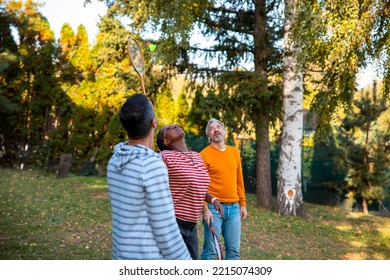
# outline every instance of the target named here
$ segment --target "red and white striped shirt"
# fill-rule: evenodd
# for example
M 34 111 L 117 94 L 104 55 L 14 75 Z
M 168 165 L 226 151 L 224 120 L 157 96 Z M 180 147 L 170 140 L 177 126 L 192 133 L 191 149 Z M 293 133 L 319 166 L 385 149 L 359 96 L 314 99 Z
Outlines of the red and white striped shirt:
M 160 153 L 168 169 L 170 188 L 173 200 L 176 217 L 181 220 L 197 223 L 199 220 L 205 198 L 206 193 L 209 187 L 210 179 L 208 172 L 204 165 L 203 159 L 199 153 L 195 152 L 183 152 L 172 150 L 165 150 Z

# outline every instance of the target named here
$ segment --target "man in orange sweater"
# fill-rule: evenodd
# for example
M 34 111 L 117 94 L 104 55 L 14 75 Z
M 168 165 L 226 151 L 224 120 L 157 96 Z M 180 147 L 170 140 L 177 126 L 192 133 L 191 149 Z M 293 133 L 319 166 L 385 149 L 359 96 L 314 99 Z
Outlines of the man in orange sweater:
M 245 220 L 247 216 L 245 190 L 243 180 L 241 160 L 240 154 L 237 148 L 225 144 L 226 131 L 224 125 L 218 120 L 213 118 L 208 121 L 205 132 L 208 137 L 211 144 L 200 152 L 203 158 L 205 165 L 209 172 L 210 180 L 210 186 L 208 190 L 211 195 L 219 199 L 224 209 L 224 214 L 222 219 L 212 204 L 205 204 L 203 208 L 204 244 L 202 254 L 202 259 L 215 259 L 216 254 L 216 250 L 214 246 L 211 231 L 208 225 L 212 221 L 217 237 L 221 234 L 224 238 L 226 254 L 225 260 L 237 260 L 240 256 L 240 248 L 241 220 Z

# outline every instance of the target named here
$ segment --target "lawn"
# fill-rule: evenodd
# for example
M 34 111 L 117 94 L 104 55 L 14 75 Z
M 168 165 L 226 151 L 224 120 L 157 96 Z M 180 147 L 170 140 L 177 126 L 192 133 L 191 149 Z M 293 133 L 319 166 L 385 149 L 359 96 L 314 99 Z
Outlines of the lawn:
M 70 175 L 64 179 L 56 179 L 54 174 L 36 170 L 25 171 L 6 169 L 0 169 L 0 260 L 34 260 L 38 259 L 57 260 L 98 260 L 111 259 L 111 213 L 105 178 L 85 177 Z M 267 211 L 256 207 L 254 194 L 247 194 L 249 218 L 243 222 L 242 237 L 241 258 L 254 260 L 258 259 L 277 260 L 285 259 L 314 260 L 329 259 L 333 260 L 356 259 L 390 260 L 390 218 L 381 217 L 346 211 L 342 209 L 304 203 L 309 217 L 306 221 L 298 217 L 279 216 L 274 212 Z M 202 245 L 202 225 L 198 226 L 200 241 Z

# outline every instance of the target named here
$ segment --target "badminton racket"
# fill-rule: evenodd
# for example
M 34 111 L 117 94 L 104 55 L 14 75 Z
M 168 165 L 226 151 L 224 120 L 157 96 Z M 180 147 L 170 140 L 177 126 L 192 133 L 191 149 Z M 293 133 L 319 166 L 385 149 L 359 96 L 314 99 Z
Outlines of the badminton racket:
M 133 38 L 129 38 L 131 39 L 128 39 L 128 51 L 132 65 L 134 69 L 140 77 L 143 92 L 146 96 L 146 92 L 144 82 L 144 78 L 143 78 L 145 71 L 145 66 L 143 53 L 138 42 Z
M 218 259 L 219 260 L 223 260 L 222 249 L 222 248 L 217 235 L 216 236 L 215 230 L 213 226 L 211 220 L 209 226 L 209 227 L 212 234 L 213 242 L 215 248 L 217 253 Z

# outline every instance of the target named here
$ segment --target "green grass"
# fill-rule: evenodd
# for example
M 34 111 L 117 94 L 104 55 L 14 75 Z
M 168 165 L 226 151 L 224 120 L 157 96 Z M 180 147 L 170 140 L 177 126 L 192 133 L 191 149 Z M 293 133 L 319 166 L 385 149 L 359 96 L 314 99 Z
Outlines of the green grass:
M 65 179 L 55 179 L 55 175 L 35 170 L 24 171 L 5 169 L 0 169 L 0 259 L 19 260 L 52 259 L 67 260 L 80 260 L 111 259 L 111 213 L 105 178 L 80 177 L 72 175 Z M 267 259 L 271 260 L 298 259 L 316 260 L 327 259 L 337 260 L 348 259 L 390 259 L 390 218 L 347 212 L 341 209 L 304 203 L 309 217 L 306 221 L 298 217 L 279 216 L 274 212 L 256 208 L 254 195 L 247 195 L 249 218 L 243 222 L 241 253 L 241 259 Z M 202 225 L 198 226 L 200 242 L 202 245 Z

